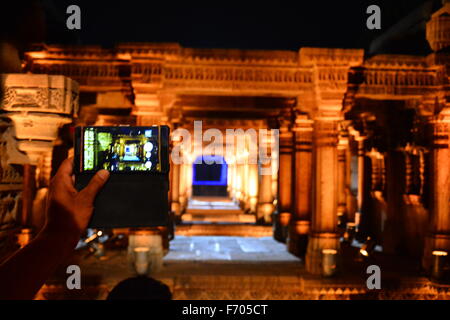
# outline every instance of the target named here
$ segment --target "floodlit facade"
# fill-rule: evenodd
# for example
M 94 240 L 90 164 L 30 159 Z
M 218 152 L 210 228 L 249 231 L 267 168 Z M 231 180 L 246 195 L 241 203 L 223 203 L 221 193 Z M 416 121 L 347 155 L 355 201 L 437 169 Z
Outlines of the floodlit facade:
M 30 235 L 25 227 L 40 223 L 35 220 L 51 176 L 60 160 L 73 153 L 70 125 L 168 125 L 172 131 L 183 127 L 194 137 L 195 121 L 201 121 L 202 133 L 213 128 L 225 138 L 229 129 L 243 129 L 234 136 L 243 140 L 241 147 L 225 152 L 230 140 L 216 141 L 204 139 L 190 149 L 181 149 L 184 163 L 171 163 L 169 196 L 172 222 L 179 225 L 179 234 L 259 236 L 268 234 L 285 245 L 288 251 L 304 261 L 304 273 L 309 284 L 287 298 L 348 298 L 366 291 L 360 283 L 323 283 L 318 276 L 323 276 L 326 254 L 333 254 L 349 262 L 353 259 L 342 253 L 354 238 L 363 245 L 374 240 L 384 254 L 411 258 L 426 272 L 434 267 L 435 251 L 450 252 L 450 153 L 449 144 L 450 104 L 449 99 L 450 53 L 450 3 L 447 2 L 427 23 L 426 38 L 433 52 L 426 56 L 384 54 L 367 57 L 362 49 L 302 48 L 297 51 L 278 51 L 199 49 L 186 48 L 174 43 L 138 43 L 120 44 L 111 49 L 92 46 L 37 46 L 26 54 L 23 74 L 3 74 L 1 84 L 3 88 L 0 157 L 0 222 L 22 231 L 19 237 L 25 244 Z M 450 287 L 415 280 L 379 297 L 449 298 Z M 200 155 L 224 157 L 220 187 L 203 187 L 195 178 L 195 161 Z M 233 214 L 223 208 L 216 210 L 214 217 L 189 206 L 198 196 L 227 198 L 235 205 Z M 147 232 L 161 236 L 166 253 L 170 251 L 171 229 L 162 227 Z M 264 144 L 269 162 L 250 161 L 251 150 Z M 204 223 L 188 229 L 203 214 L 202 222 L 229 222 L 240 227 Z M 256 131 L 267 130 L 266 140 L 249 138 L 251 129 Z M 179 298 L 195 297 L 188 289 L 179 290 Z M 181 144 L 181 139 L 174 138 L 171 142 L 172 150 Z M 220 150 L 211 155 L 211 142 Z M 263 168 L 270 170 L 271 174 L 260 175 Z M 219 298 L 234 298 L 223 293 Z M 134 231 L 120 230 L 132 236 Z M 2 231 L 4 238 L 11 231 Z

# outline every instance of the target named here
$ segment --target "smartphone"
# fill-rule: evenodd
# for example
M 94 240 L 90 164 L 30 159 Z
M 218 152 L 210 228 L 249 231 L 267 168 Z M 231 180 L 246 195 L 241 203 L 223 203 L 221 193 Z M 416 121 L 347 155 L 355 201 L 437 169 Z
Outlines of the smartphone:
M 134 127 L 130 126 L 82 126 L 75 129 L 74 162 L 75 184 L 77 190 L 83 189 L 98 170 L 104 169 L 110 171 L 110 177 L 96 198 L 94 205 L 94 211 L 89 227 L 100 228 L 150 227 L 167 225 L 169 210 L 168 196 L 169 188 L 169 128 L 165 126 Z

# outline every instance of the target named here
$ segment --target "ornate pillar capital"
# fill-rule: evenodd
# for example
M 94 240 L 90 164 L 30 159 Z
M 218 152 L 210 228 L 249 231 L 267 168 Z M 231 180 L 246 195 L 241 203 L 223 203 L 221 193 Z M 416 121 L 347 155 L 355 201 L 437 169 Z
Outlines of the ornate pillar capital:
M 39 179 L 44 185 L 48 184 L 51 171 L 51 159 L 54 142 L 58 137 L 58 131 L 61 126 L 72 122 L 72 117 L 78 113 L 78 83 L 64 76 L 21 74 L 5 74 L 1 75 L 4 94 L 0 103 L 0 107 L 6 112 L 1 116 L 10 120 L 14 123 L 15 136 L 18 140 L 18 148 L 27 154 L 31 164 L 38 166 Z

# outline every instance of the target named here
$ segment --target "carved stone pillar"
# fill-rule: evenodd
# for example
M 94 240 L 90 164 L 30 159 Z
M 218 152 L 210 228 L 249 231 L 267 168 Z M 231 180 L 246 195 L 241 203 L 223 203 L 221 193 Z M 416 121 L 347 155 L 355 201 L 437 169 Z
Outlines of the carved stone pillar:
M 331 118 L 317 118 L 314 123 L 314 147 L 313 162 L 314 170 L 313 187 L 314 193 L 313 212 L 311 222 L 311 230 L 306 257 L 306 270 L 313 274 L 321 274 L 322 252 L 323 249 L 334 249 L 339 250 L 339 236 L 337 232 L 337 165 L 338 123 L 337 119 Z
M 431 263 L 431 254 L 433 250 L 442 250 L 450 252 L 450 210 L 449 206 L 450 198 L 450 154 L 449 143 L 450 121 L 450 110 L 446 109 L 444 115 L 441 111 L 441 116 L 431 121 L 432 141 L 432 146 L 430 166 L 430 176 L 431 216 L 429 228 L 429 233 L 425 239 L 425 243 L 424 254 L 422 262 L 425 270 L 429 270 Z
M 350 145 L 350 135 L 348 141 L 349 145 L 347 149 L 346 147 L 346 175 L 345 179 L 346 183 L 346 191 L 345 189 L 346 197 L 346 205 L 347 213 L 346 211 L 347 221 L 352 222 L 354 222 L 355 218 L 355 213 L 357 209 L 356 204 L 356 199 L 353 193 L 351 188 L 352 170 L 352 151 Z
M 271 186 L 272 192 L 272 198 L 274 199 L 274 203 L 277 203 L 278 201 L 278 179 L 279 161 L 279 155 L 277 152 L 276 157 L 275 159 L 273 154 L 272 157 L 272 161 L 276 161 L 277 166 L 278 170 L 271 170 L 273 171 L 272 178 L 272 183 L 271 181 L 272 187 Z M 275 206 L 273 209 L 275 210 Z
M 228 184 L 227 188 L 229 195 L 230 198 L 234 200 L 236 200 L 236 165 L 235 160 L 231 160 L 229 163 L 228 168 Z
M 247 176 L 247 164 L 248 163 L 244 162 L 240 165 L 239 176 L 240 174 L 240 203 L 241 207 L 244 211 L 248 209 L 249 206 L 247 202 L 247 192 L 246 188 Z
M 235 173 L 236 165 L 234 161 L 229 161 L 228 168 L 228 179 L 227 184 L 228 184 L 227 188 L 229 195 L 230 198 L 234 200 L 235 198 L 235 183 L 236 185 L 235 177 Z
M 273 210 L 272 184 L 272 176 L 267 174 L 259 174 L 259 183 L 258 202 L 257 219 L 260 221 L 268 222 L 270 221 Z M 270 163 L 266 164 L 261 164 L 261 168 L 264 170 L 271 170 L 271 164 Z
M 185 181 L 186 179 L 186 206 L 187 204 L 187 203 L 192 196 L 192 192 L 193 174 L 193 164 L 189 162 L 186 166 Z
M 185 212 L 187 200 L 186 191 L 187 187 L 186 186 L 186 164 L 182 164 L 180 165 L 179 182 L 179 194 L 180 210 L 181 213 Z
M 346 216 L 347 212 L 347 192 L 348 188 L 347 181 L 347 161 L 348 137 L 346 132 L 342 132 L 339 138 L 338 151 L 338 206 L 337 211 L 338 215 Z
M 235 184 L 235 191 L 236 199 L 238 203 L 241 207 L 242 208 L 243 191 L 242 190 L 242 178 L 243 180 L 242 171 L 243 173 L 242 169 L 243 165 L 239 162 L 236 163 L 235 175 L 236 179 Z
M 4 94 L 1 103 L 2 110 L 7 111 L 1 117 L 12 120 L 14 127 L 19 149 L 28 155 L 31 165 L 35 165 L 39 186 L 43 187 L 48 185 L 50 179 L 52 152 L 54 143 L 58 136 L 58 130 L 62 125 L 72 122 L 72 115 L 78 113 L 78 84 L 74 81 L 63 76 L 36 75 L 26 74 L 4 74 L 2 80 Z
M 265 141 L 260 141 L 260 151 L 262 151 L 268 156 L 264 158 L 260 156 L 259 161 L 259 176 L 258 174 L 259 182 L 258 195 L 257 218 L 258 221 L 262 221 L 266 223 L 271 223 L 272 214 L 274 209 L 273 201 L 272 186 L 272 182 L 273 170 L 272 166 L 277 164 L 273 161 L 277 161 L 272 158 L 272 136 L 270 132 L 269 134 L 264 136 Z
M 358 145 L 357 155 L 358 157 L 358 177 L 357 200 L 357 212 L 355 215 L 355 224 L 357 232 L 360 226 L 360 223 L 362 212 L 364 205 L 364 199 L 365 193 L 364 195 L 365 181 L 365 152 L 364 147 L 365 137 L 358 137 L 356 138 Z
M 306 252 L 307 239 L 310 229 L 311 207 L 312 195 L 311 191 L 312 187 L 312 143 L 313 121 L 309 119 L 306 115 L 299 115 L 295 121 L 294 134 L 295 136 L 294 173 L 294 210 L 290 222 L 287 241 L 288 251 L 297 256 L 304 256 Z
M 278 186 L 278 209 L 274 217 L 274 238 L 278 241 L 285 242 L 287 235 L 285 231 L 287 226 L 282 226 L 280 217 L 283 215 L 291 215 L 293 211 L 293 132 L 288 129 L 290 127 L 284 126 L 280 128 L 280 133 L 279 138 L 280 140 Z
M 260 191 L 259 189 L 258 182 L 258 164 L 256 163 L 250 163 L 246 165 L 248 171 L 247 175 L 247 179 L 246 183 L 247 187 L 247 205 L 249 210 L 251 214 L 256 214 L 256 211 L 258 203 L 258 195 Z
M 230 160 L 225 159 L 225 160 L 227 164 L 227 191 L 228 195 L 232 198 L 232 189 L 233 179 L 232 175 L 233 175 L 232 169 L 233 171 L 233 166 Z
M 171 210 L 176 214 L 174 215 L 179 216 L 181 214 L 180 205 L 180 201 L 179 197 L 180 193 L 180 164 L 171 163 L 171 167 L 172 172 L 171 191 Z
M 251 203 L 250 198 L 251 200 L 250 187 L 250 183 L 251 169 L 247 158 L 246 162 L 243 167 L 244 171 L 243 187 L 244 195 L 244 210 L 247 211 L 251 212 Z M 253 196 L 256 201 L 256 194 Z M 256 173 L 257 171 L 257 167 L 255 171 Z
M 35 171 L 36 167 L 27 164 L 23 166 L 23 181 L 22 204 L 22 212 L 20 224 L 23 226 L 31 226 L 32 217 L 33 201 L 35 196 L 36 190 L 36 180 L 35 182 L 36 175 Z

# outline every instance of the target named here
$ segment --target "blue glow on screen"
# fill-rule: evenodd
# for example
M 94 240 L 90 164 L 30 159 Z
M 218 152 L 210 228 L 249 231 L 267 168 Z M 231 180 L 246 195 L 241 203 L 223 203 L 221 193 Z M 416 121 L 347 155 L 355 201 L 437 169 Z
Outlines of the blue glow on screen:
M 227 165 L 224 158 L 221 156 L 203 156 L 203 161 L 201 162 L 202 156 L 199 156 L 193 164 L 193 180 L 192 185 L 199 185 L 222 186 L 227 186 Z M 197 166 L 195 163 L 201 163 L 201 165 L 207 166 L 206 162 L 211 163 L 215 163 L 221 166 L 220 180 L 197 180 L 197 173 L 196 175 Z

